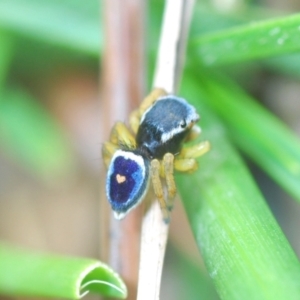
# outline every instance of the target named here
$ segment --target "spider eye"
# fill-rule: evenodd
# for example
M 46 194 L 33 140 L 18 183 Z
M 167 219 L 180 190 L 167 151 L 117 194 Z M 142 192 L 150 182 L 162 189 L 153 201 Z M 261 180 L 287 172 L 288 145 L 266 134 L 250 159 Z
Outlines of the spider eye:
M 184 120 L 183 119 L 180 123 L 181 128 L 185 128 L 187 125 L 186 121 Z
M 106 189 L 107 197 L 115 214 L 115 217 L 119 219 L 123 218 L 128 212 L 142 201 L 147 191 L 149 174 L 149 163 L 141 156 L 129 151 L 118 150 L 113 157 L 108 170 Z

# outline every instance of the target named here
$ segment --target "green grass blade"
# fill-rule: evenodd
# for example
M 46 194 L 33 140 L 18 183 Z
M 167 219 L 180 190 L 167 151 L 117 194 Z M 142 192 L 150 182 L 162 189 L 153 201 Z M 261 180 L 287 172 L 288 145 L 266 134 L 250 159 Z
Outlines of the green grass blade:
M 232 81 L 224 77 L 200 76 L 198 81 L 205 86 L 205 88 L 210 95 L 208 101 L 226 122 L 230 133 L 236 142 L 246 154 L 258 164 L 283 188 L 300 202 L 300 139 L 288 129 L 282 122 L 256 102 Z
M 264 60 L 264 66 L 265 66 L 272 71 L 278 73 L 282 75 L 287 75 L 294 78 L 295 79 L 299 79 L 300 77 L 300 57 L 299 53 L 295 53 L 297 54 L 293 54 L 267 59 Z
M 208 270 L 222 299 L 257 299 L 299 299 L 300 293 L 300 265 L 298 260 L 249 174 L 248 170 L 236 152 L 228 142 L 222 125 L 207 108 L 199 103 L 205 96 L 199 88 L 198 82 L 189 77 L 186 72 L 183 94 L 196 106 L 201 115 L 201 125 L 203 132 L 200 138 L 210 140 L 213 149 L 199 160 L 200 166 L 198 171 L 190 175 L 184 174 L 177 177 L 178 186 L 195 236 L 204 258 Z
M 169 292 L 170 280 L 172 283 L 172 300 L 195 299 L 202 299 L 215 300 L 219 299 L 218 295 L 214 287 L 211 279 L 208 275 L 202 263 L 195 263 L 195 258 L 191 259 L 188 253 L 182 252 L 171 244 L 169 244 L 166 257 L 164 264 L 164 273 L 162 277 L 162 288 L 161 299 L 170 299 L 170 290 Z M 201 297 L 196 297 L 196 295 L 201 295 Z
M 0 244 L 0 293 L 15 296 L 19 295 L 28 296 L 40 296 L 60 298 L 77 299 L 89 292 L 97 293 L 101 295 L 120 298 L 126 298 L 127 292 L 126 287 L 120 277 L 106 265 L 98 261 L 90 259 L 76 258 L 57 256 L 47 254 L 33 253 L 26 250 L 16 248 L 4 244 Z
M 13 39 L 7 32 L 3 31 L 0 28 L 0 39 L 1 43 L 0 52 L 0 88 L 1 90 L 3 86 L 6 78 L 9 65 L 10 64 L 13 51 L 12 52 L 13 46 Z
M 95 0 L 84 1 L 80 0 L 66 0 L 62 1 L 58 0 L 45 1 L 33 0 L 0 0 L 0 27 L 28 37 L 51 43 L 57 46 L 61 46 L 83 52 L 95 56 L 99 57 L 99 50 L 101 42 L 99 32 L 99 11 L 100 13 L 99 1 Z
M 216 33 L 204 35 L 198 38 L 191 40 L 190 45 L 190 50 L 196 51 L 200 63 L 207 65 L 221 65 L 247 61 L 257 59 L 268 58 L 279 55 L 292 53 L 300 50 L 299 36 L 300 32 L 300 14 L 292 16 L 265 21 L 256 22 L 235 28 L 226 30 Z

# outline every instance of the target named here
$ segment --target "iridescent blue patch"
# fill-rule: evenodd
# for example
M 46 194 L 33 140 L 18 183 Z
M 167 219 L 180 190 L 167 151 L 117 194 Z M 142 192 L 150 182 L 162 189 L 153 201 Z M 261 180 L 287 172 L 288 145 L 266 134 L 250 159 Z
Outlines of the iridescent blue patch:
M 138 204 L 142 199 L 146 192 L 148 180 L 149 168 L 148 164 L 142 156 L 124 151 L 119 151 L 113 158 L 110 166 L 109 166 L 106 189 L 107 189 L 107 196 L 113 210 L 118 213 L 125 213 Z

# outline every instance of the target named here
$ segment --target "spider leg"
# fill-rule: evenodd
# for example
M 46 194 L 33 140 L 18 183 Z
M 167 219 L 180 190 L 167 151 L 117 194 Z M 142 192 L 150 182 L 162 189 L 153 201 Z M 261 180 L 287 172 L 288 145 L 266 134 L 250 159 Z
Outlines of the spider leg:
M 183 172 L 187 172 L 191 173 L 196 170 L 197 170 L 198 166 L 196 159 L 192 158 L 177 158 L 177 156 L 174 162 L 174 168 L 176 171 Z
M 188 134 L 185 140 L 185 142 L 191 141 L 196 139 L 201 133 L 201 129 L 200 126 L 199 126 L 195 124 L 196 125 L 193 125 Z
M 161 166 L 159 160 L 155 159 L 154 158 L 151 162 L 151 178 L 154 191 L 155 195 L 157 198 L 159 202 L 165 222 L 168 223 L 170 219 L 169 215 L 169 211 L 167 205 L 164 195 L 162 183 L 160 177 L 160 170 Z
M 116 122 L 111 131 L 110 138 L 110 142 L 116 145 L 121 145 L 125 146 L 129 148 L 135 148 L 136 146 L 135 138 L 123 122 Z
M 124 146 L 130 149 L 135 148 L 136 145 L 134 137 L 124 123 L 120 122 L 116 122 L 111 131 L 110 137 L 109 141 L 104 143 L 102 147 L 102 155 L 105 166 L 108 167 L 109 164 L 113 155 L 118 148 L 123 145 Z
M 129 119 L 129 123 L 131 128 L 135 134 L 137 133 L 140 122 L 141 117 L 148 108 L 159 98 L 168 94 L 166 92 L 164 89 L 158 88 L 156 88 L 151 91 L 149 95 L 145 97 L 139 108 L 135 110 L 130 114 Z
M 201 156 L 208 152 L 210 149 L 210 144 L 208 141 L 204 141 L 197 144 L 183 148 L 180 153 L 179 156 L 181 158 L 196 158 Z
M 169 211 L 171 211 L 173 207 L 174 199 L 176 195 L 176 186 L 174 178 L 174 155 L 170 153 L 166 153 L 163 158 L 163 163 L 164 175 L 166 180 L 167 194 L 168 196 L 167 203 Z
M 106 167 L 107 169 L 109 165 L 112 157 L 115 152 L 118 148 L 118 146 L 110 142 L 105 142 L 102 147 L 102 156 L 104 163 Z
M 183 148 L 180 153 L 176 158 L 174 162 L 174 167 L 177 171 L 184 172 L 192 172 L 196 170 L 198 166 L 197 162 L 195 158 L 199 157 L 203 155 L 210 150 L 210 144 L 208 141 L 204 141 L 195 145 Z

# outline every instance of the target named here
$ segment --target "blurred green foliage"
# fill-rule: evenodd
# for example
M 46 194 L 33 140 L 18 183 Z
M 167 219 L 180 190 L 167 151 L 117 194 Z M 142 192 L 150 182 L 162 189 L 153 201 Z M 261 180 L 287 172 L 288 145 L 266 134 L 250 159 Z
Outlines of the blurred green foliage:
M 187 55 L 187 67 L 183 77 L 181 93 L 199 109 L 202 119 L 203 138 L 208 139 L 212 144 L 212 151 L 200 159 L 201 168 L 192 176 L 180 175 L 177 179 L 180 193 L 186 208 L 194 234 L 205 261 L 206 267 L 221 299 L 300 299 L 300 267 L 298 259 L 270 211 L 236 148 L 240 149 L 266 172 L 284 189 L 296 199 L 300 200 L 299 181 L 299 139 L 276 117 L 269 111 L 257 104 L 257 100 L 246 91 L 249 84 L 240 85 L 264 72 L 273 72 L 281 76 L 288 74 L 291 78 L 298 79 L 300 69 L 299 14 L 280 17 L 267 7 L 254 6 L 250 1 L 225 13 L 207 3 L 196 3 Z M 88 65 L 97 65 L 102 53 L 103 39 L 101 35 L 100 8 L 99 1 L 63 0 L 0 0 L 0 148 L 12 159 L 16 160 L 29 173 L 46 180 L 56 178 L 72 173 L 76 167 L 76 162 L 64 133 L 51 114 L 25 83 L 13 74 L 30 77 L 38 86 L 38 79 L 54 65 L 67 61 L 82 61 Z M 149 13 L 147 28 L 147 50 L 149 61 L 153 63 L 156 53 L 164 1 L 152 0 L 149 4 Z M 183 274 L 192 274 L 201 282 L 207 282 L 206 276 L 198 276 L 186 262 Z M 215 299 L 215 290 L 208 289 L 205 299 Z M 193 297 L 199 299 L 201 294 Z

